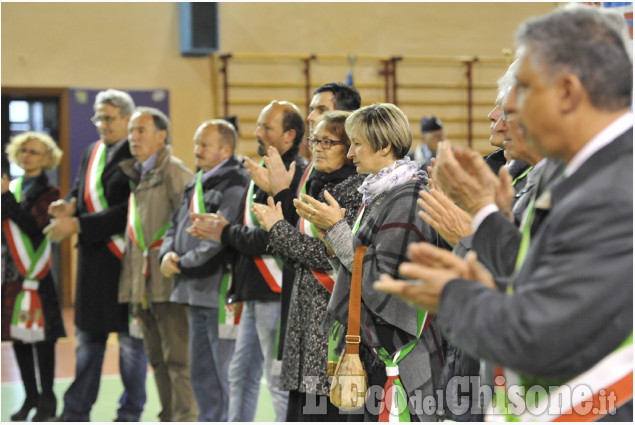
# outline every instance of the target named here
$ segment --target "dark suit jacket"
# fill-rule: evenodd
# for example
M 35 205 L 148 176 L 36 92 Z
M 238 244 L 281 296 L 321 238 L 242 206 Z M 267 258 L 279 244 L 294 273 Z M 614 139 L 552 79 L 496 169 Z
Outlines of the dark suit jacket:
M 79 220 L 81 232 L 78 236 L 78 257 L 75 306 L 75 324 L 84 331 L 99 332 L 128 331 L 128 305 L 118 303 L 118 285 L 121 267 L 121 261 L 108 249 L 106 241 L 112 235 L 124 233 L 127 216 L 127 203 L 130 191 L 128 179 L 122 172 L 118 165 L 122 160 L 131 158 L 128 140 L 111 148 L 115 150 L 107 161 L 102 176 L 102 183 L 109 208 L 97 213 L 89 213 L 84 198 L 84 192 L 88 164 L 92 150 L 97 142 L 90 145 L 83 153 L 79 172 L 67 199 L 77 197 L 77 208 L 76 215 Z
M 498 175 L 500 168 L 506 164 L 506 160 L 504 154 L 504 149 L 501 148 L 485 156 L 484 158 L 486 162 L 490 167 L 494 173 Z
M 521 230 L 519 230 L 519 222 L 510 221 L 501 211 L 487 215 L 473 236 L 470 248 L 476 252 L 480 261 L 497 277 L 508 278 L 514 271 L 515 265 L 521 239 Z M 550 160 L 536 171 L 542 174 L 539 194 L 551 186 L 554 180 L 561 176 L 565 166 L 560 161 Z M 524 202 L 526 207 L 537 186 L 531 183 L 522 197 L 519 202 Z M 532 228 L 534 234 L 539 226 L 541 213 L 537 211 Z
M 551 208 L 534 236 L 523 266 L 513 280 L 514 293 L 510 296 L 498 291 L 489 290 L 477 282 L 453 279 L 443 290 L 437 319 L 448 339 L 473 355 L 512 369 L 523 375 L 550 379 L 567 380 L 587 370 L 613 351 L 633 332 L 633 297 L 633 227 L 633 161 L 632 148 L 633 134 L 631 129 L 593 155 L 575 173 L 552 187 Z
M 273 254 L 267 244 L 267 232 L 260 227 L 250 228 L 243 225 L 246 196 L 242 196 L 243 201 L 241 205 L 240 224 L 232 224 L 225 227 L 221 237 L 222 243 L 231 247 L 237 254 L 233 267 L 233 275 L 232 286 L 229 291 L 228 298 L 230 302 L 247 301 L 274 301 L 281 300 L 281 323 L 278 353 L 278 360 L 282 358 L 286 325 L 295 270 L 283 262 L 283 285 L 281 294 L 272 291 L 262 276 L 254 261 L 254 257 Z M 290 186 L 291 193 L 296 193 L 302 176 L 306 167 L 306 162 L 298 153 L 298 147 L 293 147 L 280 156 L 287 170 L 292 162 L 296 162 L 295 174 Z M 256 186 L 254 192 L 254 202 L 267 204 L 268 194 Z

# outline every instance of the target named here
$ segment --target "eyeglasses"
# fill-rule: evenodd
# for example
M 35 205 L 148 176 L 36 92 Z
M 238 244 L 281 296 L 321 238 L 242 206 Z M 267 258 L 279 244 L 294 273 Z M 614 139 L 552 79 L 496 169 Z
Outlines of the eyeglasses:
M 329 149 L 334 145 L 341 144 L 345 144 L 345 142 L 329 139 L 328 138 L 320 139 L 313 137 L 309 137 L 308 140 L 309 145 L 311 149 L 313 149 L 319 144 L 317 143 L 321 144 L 322 148 L 325 149 Z
M 19 151 L 19 154 L 27 154 L 35 156 L 43 155 L 46 153 L 44 152 L 40 152 L 35 150 L 23 148 L 22 147 Z
M 118 118 L 115 116 L 107 116 L 109 115 L 97 116 L 98 115 L 91 117 L 91 120 L 94 125 L 97 126 L 101 125 L 102 123 L 109 124 Z

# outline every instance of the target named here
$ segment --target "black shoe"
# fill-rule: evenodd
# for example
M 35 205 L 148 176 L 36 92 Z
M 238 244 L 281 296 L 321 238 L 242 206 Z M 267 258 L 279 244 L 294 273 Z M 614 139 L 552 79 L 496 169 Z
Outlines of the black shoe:
M 37 407 L 36 413 L 32 419 L 33 422 L 45 422 L 51 419 L 56 417 L 57 400 L 53 394 L 53 398 L 46 399 L 41 397 Z
M 25 400 L 20 410 L 15 413 L 10 417 L 11 421 L 25 421 L 27 418 L 31 410 L 37 406 L 38 400 L 36 399 L 25 399 Z

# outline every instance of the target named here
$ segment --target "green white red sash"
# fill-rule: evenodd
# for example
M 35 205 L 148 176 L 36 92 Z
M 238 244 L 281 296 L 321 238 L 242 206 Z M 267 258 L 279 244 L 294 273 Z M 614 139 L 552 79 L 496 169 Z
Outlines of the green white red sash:
M 236 339 L 240 318 L 242 311 L 242 303 L 236 303 L 231 310 L 225 302 L 226 296 L 231 284 L 231 280 L 232 276 L 230 267 L 227 267 L 221 281 L 218 311 L 219 309 L 218 326 L 219 338 L 224 339 Z M 190 204 L 190 211 L 193 213 L 199 213 L 203 214 L 207 212 L 204 201 L 204 195 L 201 178 L 202 179 L 203 170 L 200 170 L 198 174 Z
M 240 303 L 233 304 L 233 310 L 225 303 L 226 295 L 231 285 L 231 269 L 228 268 L 222 278 L 219 299 L 219 315 L 218 319 L 219 327 L 219 338 L 224 339 L 236 339 L 243 305 Z
M 132 190 L 129 197 L 127 231 L 132 241 L 143 253 L 144 260 L 141 272 L 146 279 L 149 277 L 149 270 L 148 253 L 151 248 L 159 248 L 163 242 L 163 238 L 171 222 L 169 222 L 162 226 L 153 236 L 149 245 L 146 244 L 143 231 L 142 223 L 138 212 L 138 208 L 135 199 L 134 193 Z
M 312 160 L 307 167 L 302 177 L 298 187 L 297 197 L 301 199 L 301 194 L 306 194 L 306 184 L 308 179 L 314 168 L 314 160 Z
M 86 179 L 84 193 L 84 199 L 86 203 L 88 211 L 91 213 L 101 212 L 109 207 L 101 179 L 106 161 L 106 146 L 103 140 L 99 140 L 94 147 L 90 157 L 86 175 Z M 117 258 L 122 259 L 125 245 L 124 234 L 110 236 L 107 240 L 107 245 L 110 250 Z
M 352 231 L 353 234 L 356 234 L 360 227 L 363 216 L 365 209 L 365 205 L 362 205 L 358 213 L 358 216 L 355 223 L 354 224 Z
M 2 224 L 10 251 L 19 272 L 24 278 L 21 292 L 17 296 L 14 307 L 10 329 L 11 338 L 30 343 L 44 340 L 44 319 L 41 302 L 38 292 L 39 280 L 45 277 L 49 272 L 51 261 L 51 245 L 49 240 L 45 238 L 37 249 L 34 249 L 30 239 L 12 220 L 5 219 Z M 22 177 L 11 182 L 10 189 L 17 202 L 21 202 Z
M 192 198 L 190 202 L 190 213 L 205 213 L 204 195 L 202 186 L 201 177 L 202 179 L 203 170 L 200 170 L 197 174 L 197 178 L 194 189 Z
M 416 339 L 406 346 L 391 356 L 385 348 L 381 347 L 378 352 L 380 359 L 384 361 L 386 368 L 387 380 L 384 388 L 379 417 L 379 422 L 410 422 L 410 415 L 408 407 L 408 400 L 406 391 L 400 379 L 398 363 L 414 348 L 423 333 L 429 325 L 432 317 L 426 310 L 418 309 L 417 314 L 418 335 Z
M 272 291 L 276 293 L 281 293 L 282 289 L 282 263 L 280 259 L 274 256 L 268 255 L 253 257 L 255 263 L 263 277 Z M 256 217 L 251 210 L 253 202 L 255 184 L 252 179 L 248 190 L 245 203 L 244 218 L 244 225 L 250 228 L 256 227 L 259 223 Z
M 337 275 L 332 268 L 330 272 L 326 272 L 319 270 L 315 268 L 311 268 L 311 271 L 316 279 L 321 283 L 323 287 L 329 291 L 329 293 L 332 293 L 335 282 L 336 276 Z M 305 234 L 312 237 L 318 238 L 318 235 L 314 225 L 306 219 L 300 218 L 300 229 L 301 233 Z
M 560 386 L 545 388 L 550 390 L 547 395 L 539 398 L 536 402 L 531 404 L 526 399 L 522 415 L 516 415 L 512 412 L 510 403 L 506 394 L 499 393 L 512 385 L 522 385 L 524 380 L 508 370 L 504 372 L 506 380 L 502 388 L 496 388 L 499 392 L 496 397 L 496 404 L 489 407 L 485 420 L 491 422 L 497 421 L 546 422 L 592 422 L 604 417 L 610 418 L 609 410 L 618 408 L 633 399 L 633 335 L 631 334 L 620 346 L 590 369 Z M 575 388 L 585 388 L 585 391 L 576 391 Z M 607 400 L 612 400 L 610 406 Z
M 316 279 L 331 293 L 332 293 L 335 282 L 336 274 L 333 270 L 326 272 L 313 268 L 310 269 Z M 314 168 L 314 161 L 312 160 L 302 177 L 298 190 L 297 196 L 300 200 L 302 194 L 306 194 L 306 184 L 310 175 Z M 300 232 L 312 237 L 318 237 L 318 235 L 314 225 L 307 220 L 300 218 Z

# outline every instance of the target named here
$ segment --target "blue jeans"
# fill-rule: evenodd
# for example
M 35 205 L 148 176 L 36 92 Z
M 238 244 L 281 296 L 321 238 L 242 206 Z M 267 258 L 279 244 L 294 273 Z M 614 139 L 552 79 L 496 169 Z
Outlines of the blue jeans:
M 190 371 L 191 381 L 199 412 L 198 422 L 227 422 L 228 418 L 229 394 L 229 380 L 228 376 L 229 366 L 234 350 L 235 340 L 219 339 L 218 322 L 219 309 L 213 308 L 190 306 Z
M 76 366 L 75 379 L 64 395 L 64 405 L 63 416 L 72 421 L 89 421 L 91 409 L 97 398 L 99 389 L 108 333 L 82 331 L 77 327 L 76 332 L 77 345 L 76 352 Z M 117 418 L 133 421 L 139 421 L 142 412 L 146 401 L 145 385 L 147 369 L 147 362 L 142 339 L 133 338 L 126 332 L 118 333 L 119 341 L 119 362 L 120 372 L 124 387 L 124 392 L 119 400 L 120 406 L 117 412 Z
M 270 392 L 277 422 L 285 421 L 288 401 L 288 392 L 280 390 L 280 374 L 272 372 L 277 331 L 281 313 L 280 301 L 269 302 L 249 301 L 243 303 L 243 307 L 234 354 L 230 365 L 229 376 L 230 388 L 229 421 L 236 422 L 253 422 L 255 417 L 260 387 L 260 380 L 264 369 L 268 388 Z

